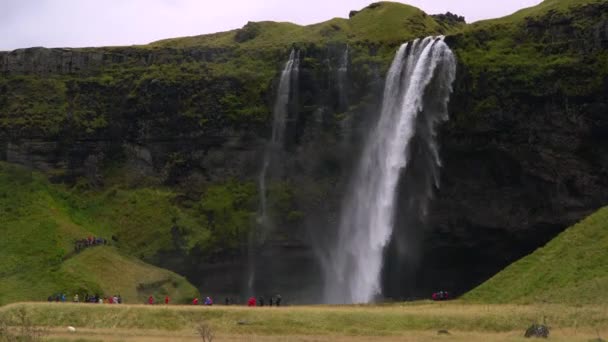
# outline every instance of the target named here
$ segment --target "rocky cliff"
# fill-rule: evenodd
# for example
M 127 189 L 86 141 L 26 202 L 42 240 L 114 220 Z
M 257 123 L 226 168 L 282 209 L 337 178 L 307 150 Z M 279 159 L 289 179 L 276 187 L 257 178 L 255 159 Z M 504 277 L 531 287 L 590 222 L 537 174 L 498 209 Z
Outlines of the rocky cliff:
M 321 248 L 324 234 L 335 226 L 341 198 L 361 145 L 378 112 L 384 75 L 398 43 L 426 35 L 445 34 L 460 63 L 450 106 L 451 120 L 441 129 L 442 182 L 426 220 L 412 220 L 405 208 L 397 218 L 397 228 L 384 269 L 385 295 L 396 298 L 423 296 L 436 288 L 446 288 L 459 293 L 484 280 L 520 256 L 525 255 L 589 213 L 608 202 L 608 150 L 608 6 L 603 1 L 549 1 L 502 19 L 464 25 L 456 15 L 431 17 L 412 7 L 382 2 L 343 18 L 307 27 L 275 23 L 248 23 L 243 29 L 212 35 L 163 41 L 144 46 L 82 49 L 31 48 L 0 53 L 0 159 L 45 171 L 53 181 L 70 185 L 86 183 L 88 191 L 103 191 L 110 186 L 169 188 L 176 194 L 172 201 L 176 206 L 197 212 L 195 218 L 211 235 L 222 236 L 226 227 L 243 226 L 236 233 L 214 241 L 213 248 L 199 242 L 179 223 L 161 227 L 172 234 L 172 243 L 143 259 L 185 274 L 192 282 L 214 293 L 238 293 L 244 285 L 246 231 L 255 228 L 256 197 L 248 189 L 256 182 L 271 124 L 271 112 L 280 69 L 293 47 L 301 52 L 300 81 L 293 86 L 282 166 L 268 193 L 275 230 L 259 250 L 259 291 L 289 293 L 293 298 L 314 299 L 319 283 L 315 248 Z M 417 182 L 415 171 L 407 172 L 401 185 L 402 202 L 407 200 L 407 189 Z M 348 45 L 349 53 L 347 78 L 338 75 L 338 67 Z

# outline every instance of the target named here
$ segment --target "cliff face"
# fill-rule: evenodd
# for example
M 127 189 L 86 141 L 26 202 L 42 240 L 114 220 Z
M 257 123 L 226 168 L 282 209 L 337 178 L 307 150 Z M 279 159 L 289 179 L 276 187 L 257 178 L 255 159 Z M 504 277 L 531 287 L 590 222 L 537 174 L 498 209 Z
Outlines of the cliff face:
M 382 93 L 383 78 L 398 41 L 391 38 L 368 39 L 366 17 L 394 4 L 382 4 L 355 14 L 348 23 L 337 21 L 306 28 L 323 38 L 275 44 L 259 43 L 274 26 L 267 24 L 201 40 L 208 45 L 196 46 L 188 40 L 162 42 L 142 47 L 86 49 L 25 49 L 0 54 L 0 159 L 46 171 L 54 181 L 72 184 L 85 180 L 98 191 L 112 183 L 106 170 L 118 168 L 131 176 L 125 187 L 170 187 L 179 193 L 174 203 L 190 209 L 215 184 L 256 182 L 270 127 L 278 73 L 293 45 L 301 54 L 299 82 L 292 91 L 282 163 L 270 185 L 269 198 L 275 229 L 258 253 L 259 274 L 257 287 L 268 293 L 278 291 L 303 299 L 314 298 L 319 286 L 318 267 L 313 246 L 322 246 L 323 237 L 336 225 L 343 193 L 365 137 L 376 117 Z M 450 106 L 451 120 L 441 129 L 442 180 L 426 221 L 411 223 L 403 210 L 398 216 L 395 236 L 385 266 L 385 293 L 391 297 L 423 296 L 440 287 L 461 293 L 551 239 L 554 235 L 607 202 L 608 143 L 608 6 L 594 1 L 569 8 L 545 10 L 463 27 L 448 25 L 407 8 L 407 25 L 418 27 L 403 38 L 453 31 L 446 39 L 458 57 L 459 67 Z M 234 293 L 242 291 L 246 261 L 244 247 L 223 241 L 214 253 L 176 243 L 176 249 L 164 249 L 145 259 L 185 274 L 194 283 L 214 293 Z M 337 74 L 348 42 L 349 55 L 347 76 Z M 200 212 L 211 227 L 217 216 L 206 208 Z M 399 190 L 402 201 L 407 201 L 407 179 Z M 178 242 L 180 229 L 167 227 Z

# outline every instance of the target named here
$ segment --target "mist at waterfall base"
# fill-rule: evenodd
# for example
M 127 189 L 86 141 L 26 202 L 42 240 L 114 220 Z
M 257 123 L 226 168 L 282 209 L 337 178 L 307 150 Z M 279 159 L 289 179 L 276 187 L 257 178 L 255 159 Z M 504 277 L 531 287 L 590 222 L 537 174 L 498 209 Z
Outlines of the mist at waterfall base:
M 382 271 L 386 256 L 403 260 L 406 264 L 392 263 L 395 270 L 385 270 L 385 280 L 390 284 L 392 275 L 398 275 L 392 286 L 403 286 L 406 281 L 398 268 L 415 269 L 418 242 L 423 228 L 429 202 L 439 184 L 439 170 L 441 163 L 439 158 L 435 127 L 440 122 L 448 119 L 447 106 L 456 67 L 454 56 L 442 38 L 429 37 L 400 46 L 386 77 L 381 113 L 374 130 L 370 133 L 343 204 L 335 245 L 327 251 L 321 262 L 324 270 L 324 303 L 369 303 L 382 295 Z M 392 232 L 398 216 L 399 228 Z M 398 194 L 397 188 L 404 190 Z

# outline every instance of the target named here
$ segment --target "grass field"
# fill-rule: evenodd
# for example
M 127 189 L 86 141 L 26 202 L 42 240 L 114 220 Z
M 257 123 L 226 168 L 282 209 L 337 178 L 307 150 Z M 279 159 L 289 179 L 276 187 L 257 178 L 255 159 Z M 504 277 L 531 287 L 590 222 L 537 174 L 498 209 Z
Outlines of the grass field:
M 605 292 L 608 287 L 608 207 L 600 210 L 562 233 L 543 247 L 514 263 L 463 297 L 468 300 L 484 302 L 511 303 L 531 303 L 546 302 L 550 303 L 591 304 L 608 303 L 608 297 Z
M 608 334 L 608 306 L 524 305 L 490 305 L 470 304 L 457 302 L 437 303 L 425 302 L 376 306 L 313 306 L 270 308 L 250 308 L 239 306 L 194 307 L 190 306 L 172 306 L 61 304 L 33 303 L 13 304 L 0 308 L 0 319 L 12 325 L 18 324 L 17 316 L 20 309 L 25 309 L 29 318 L 38 325 L 50 327 L 50 339 L 57 341 L 80 339 L 86 341 L 166 341 L 197 340 L 196 326 L 205 321 L 217 336 L 217 340 L 312 341 L 380 340 L 393 341 L 523 341 L 523 334 L 527 327 L 536 322 L 544 322 L 551 327 L 551 341 L 586 341 Z M 78 331 L 74 334 L 67 334 L 66 326 L 74 326 Z M 438 330 L 448 330 L 450 335 L 438 335 Z

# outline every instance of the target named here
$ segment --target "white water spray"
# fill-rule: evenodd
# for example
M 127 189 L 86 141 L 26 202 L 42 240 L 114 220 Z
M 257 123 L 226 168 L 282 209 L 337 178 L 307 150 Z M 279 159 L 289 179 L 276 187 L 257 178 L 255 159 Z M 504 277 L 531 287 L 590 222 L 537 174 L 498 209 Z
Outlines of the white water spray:
M 438 121 L 447 120 L 447 105 L 456 68 L 454 56 L 441 37 L 429 37 L 400 47 L 387 74 L 380 117 L 365 146 L 350 188 L 343 204 L 336 246 L 329 253 L 329 258 L 324 262 L 325 282 L 325 301 L 329 303 L 368 303 L 382 293 L 380 280 L 384 250 L 391 238 L 393 229 L 397 185 L 402 171 L 407 167 L 410 141 L 416 133 L 416 119 L 418 115 L 428 116 L 431 122 L 432 150 L 435 155 L 435 161 L 428 171 L 437 174 L 436 168 L 441 167 L 436 147 L 434 126 Z M 425 98 L 426 93 L 433 93 L 435 98 Z M 432 110 L 424 110 L 427 103 Z

